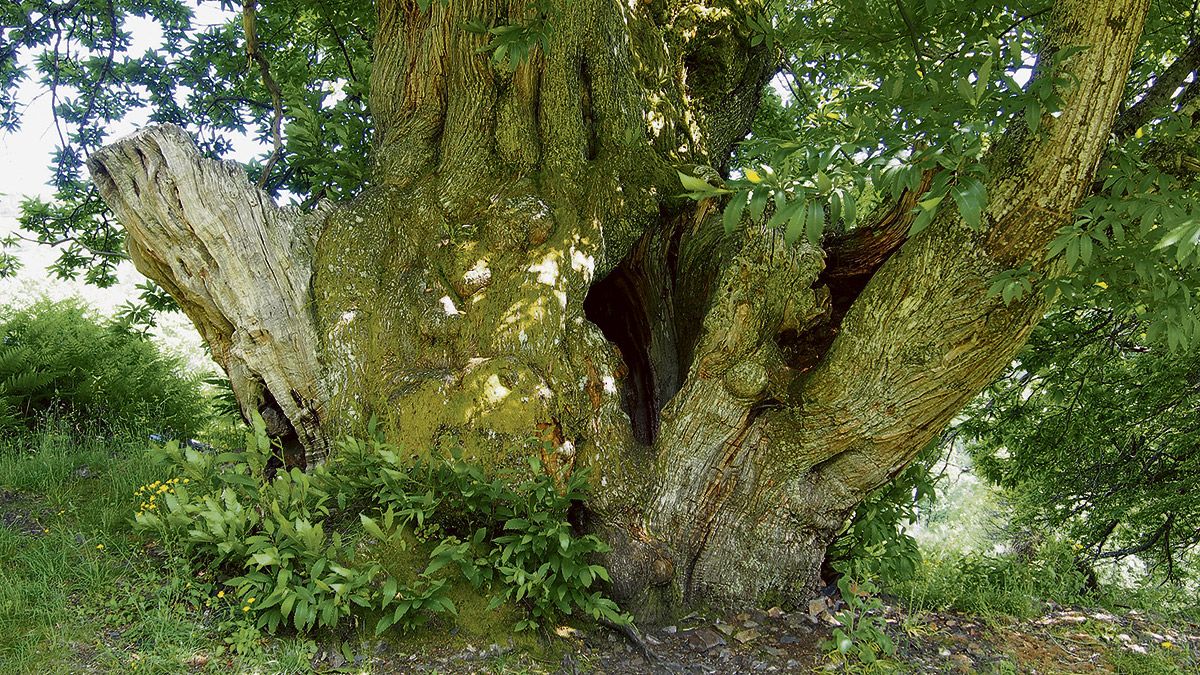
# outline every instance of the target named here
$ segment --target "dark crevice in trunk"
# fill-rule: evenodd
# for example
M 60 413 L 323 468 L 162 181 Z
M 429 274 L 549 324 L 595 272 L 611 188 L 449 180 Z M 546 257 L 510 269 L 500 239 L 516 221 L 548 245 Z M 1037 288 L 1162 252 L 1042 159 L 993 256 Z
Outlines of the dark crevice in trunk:
M 580 60 L 580 79 L 581 99 L 580 103 L 584 133 L 586 137 L 586 160 L 591 161 L 596 159 L 598 151 L 598 138 L 592 100 L 592 79 L 587 60 L 585 58 Z
M 672 303 L 671 276 L 666 268 L 663 252 L 648 239 L 643 239 L 630 256 L 606 277 L 592 286 L 584 302 L 585 314 L 619 350 L 628 372 L 621 383 L 623 406 L 630 418 L 635 440 L 649 446 L 657 438 L 661 410 L 682 387 L 684 374 Z
M 307 465 L 306 453 L 296 430 L 288 420 L 272 394 L 264 385 L 262 391 L 264 399 L 258 410 L 265 424 L 267 433 L 275 446 L 264 471 L 266 480 L 272 480 L 280 467 L 286 470 L 293 468 L 305 469 Z
M 629 261 L 625 261 L 605 278 L 592 286 L 584 302 L 585 316 L 600 328 L 607 339 L 618 347 L 628 372 L 621 383 L 623 406 L 630 419 L 635 439 L 640 443 L 651 445 L 657 433 L 659 406 L 649 350 L 651 331 L 635 276 L 629 271 Z
M 917 200 L 927 192 L 936 173 L 926 170 L 917 189 L 905 191 L 895 203 L 887 205 L 871 216 L 872 224 L 829 238 L 824 243 L 827 264 L 814 284 L 814 288 L 825 287 L 829 294 L 829 311 L 824 320 L 801 332 L 789 331 L 776 338 L 789 366 L 801 373 L 811 370 L 830 349 L 846 315 L 876 273 L 906 242 Z M 796 379 L 797 386 L 803 381 Z

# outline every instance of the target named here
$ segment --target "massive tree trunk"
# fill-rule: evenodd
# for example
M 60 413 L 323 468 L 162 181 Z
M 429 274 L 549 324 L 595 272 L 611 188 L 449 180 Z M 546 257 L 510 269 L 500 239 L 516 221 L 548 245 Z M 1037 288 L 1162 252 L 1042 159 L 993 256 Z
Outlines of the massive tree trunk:
M 1073 81 L 1060 116 L 1044 118 L 1039 135 L 1015 128 L 989 150 L 991 199 L 982 229 L 970 229 L 951 211 L 910 241 L 903 236 L 912 197 L 880 210 L 868 245 L 852 237 L 826 241 L 830 254 L 806 244 L 791 246 L 756 225 L 725 235 L 718 203 L 683 199 L 676 171 L 711 165 L 724 172 L 734 143 L 744 137 L 774 65 L 765 47 L 752 47 L 735 0 L 630 3 L 613 0 L 571 0 L 555 18 L 555 42 L 506 73 L 478 53 L 484 39 L 459 28 L 474 15 L 518 20 L 525 0 L 451 3 L 420 11 L 414 1 L 379 0 L 371 102 L 377 137 L 374 181 L 353 201 L 305 214 L 278 208 L 235 167 L 200 158 L 185 133 L 169 126 L 149 129 L 104 149 L 89 163 L 97 186 L 128 231 L 133 262 L 174 296 L 208 342 L 247 413 L 258 409 L 301 461 L 321 460 L 341 434 L 357 432 L 372 415 L 414 453 L 454 444 L 487 466 L 515 465 L 539 451 L 549 472 L 590 470 L 595 489 L 584 522 L 610 539 L 614 592 L 632 609 L 650 617 L 684 603 L 802 600 L 815 586 L 826 546 L 857 501 L 899 471 L 1013 356 L 1046 307 L 1040 295 L 1006 305 L 986 294 L 989 277 L 1028 262 L 1042 269 L 1044 248 L 1089 187 L 1118 105 L 1149 0 L 1065 0 L 1057 7 L 1042 49 L 1089 46 L 1062 66 Z

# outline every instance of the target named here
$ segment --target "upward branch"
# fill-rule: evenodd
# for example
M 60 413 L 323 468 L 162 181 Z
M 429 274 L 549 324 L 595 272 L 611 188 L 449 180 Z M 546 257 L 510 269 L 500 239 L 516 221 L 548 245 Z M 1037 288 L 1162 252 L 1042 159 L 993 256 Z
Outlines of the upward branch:
M 273 113 L 271 128 L 273 151 L 265 165 L 258 183 L 258 188 L 264 188 L 267 184 L 272 169 L 282 155 L 283 145 L 281 127 L 284 114 L 281 89 L 271 73 L 269 62 L 259 49 L 257 30 L 256 0 L 243 0 L 243 24 L 246 40 L 247 57 L 257 66 L 264 85 L 271 96 Z
M 1042 262 L 1046 245 L 1087 193 L 1109 135 L 1147 12 L 1148 0 L 1064 0 L 1054 9 L 1041 58 L 1041 76 L 1071 80 L 1060 116 L 1042 119 L 1043 131 L 1036 136 L 1020 125 L 995 145 L 986 161 L 992 169 L 985 225 L 980 232 L 969 228 L 955 212 L 946 213 L 926 231 L 909 241 L 877 272 L 852 307 L 831 350 L 802 388 L 807 444 L 825 448 L 821 474 L 832 490 L 855 495 L 885 481 L 946 424 L 961 405 L 994 378 L 1012 358 L 1044 311 L 1045 303 L 1039 294 L 1007 306 L 987 294 L 988 280 L 1001 271 L 1028 264 L 1052 273 Z M 1045 67 L 1052 55 L 1072 46 L 1085 48 L 1053 73 Z

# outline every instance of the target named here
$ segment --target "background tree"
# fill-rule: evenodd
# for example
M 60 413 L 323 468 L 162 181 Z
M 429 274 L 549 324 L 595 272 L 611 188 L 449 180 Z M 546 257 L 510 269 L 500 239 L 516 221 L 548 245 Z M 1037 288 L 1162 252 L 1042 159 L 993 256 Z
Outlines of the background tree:
M 615 544 L 609 562 L 617 595 L 644 615 L 685 602 L 801 598 L 814 586 L 827 543 L 859 500 L 901 470 L 962 406 L 1006 368 L 1055 294 L 1090 285 L 1100 273 L 1172 343 L 1191 336 L 1197 220 L 1192 217 L 1196 49 L 1189 3 L 1141 0 L 1030 2 L 614 2 L 452 3 L 383 0 L 331 10 L 308 2 L 245 3 L 239 22 L 195 32 L 181 3 L 23 3 L 4 70 L 11 82 L 18 46 L 48 45 L 37 67 L 53 89 L 69 82 L 95 96 L 58 106 L 66 123 L 58 205 L 29 205 L 24 222 L 42 239 L 77 243 L 64 269 L 84 264 L 94 232 L 116 237 L 97 194 L 122 223 L 129 256 L 195 321 L 247 413 L 259 410 L 299 460 L 324 457 L 332 439 L 374 416 L 414 450 L 457 444 L 485 464 L 515 464 L 521 438 L 541 434 L 544 467 L 563 474 L 589 466 L 597 488 L 582 521 Z M 200 153 L 178 127 L 155 127 L 101 150 L 104 119 L 162 97 L 155 120 L 189 124 L 201 138 Z M 221 135 L 249 124 L 274 146 L 248 182 L 241 168 L 200 157 L 221 154 Z M 165 27 L 166 46 L 139 59 L 118 61 L 122 19 L 147 12 Z M 270 196 L 298 194 L 302 207 L 275 207 Z M 189 102 L 181 107 L 173 73 L 184 73 Z M 87 155 L 96 193 L 78 173 Z
M 967 422 L 959 427 L 983 476 L 1008 489 L 1014 508 L 1015 523 L 1041 531 L 1061 532 L 1078 543 L 1080 559 L 1092 564 L 1136 556 L 1148 563 L 1156 574 L 1171 580 L 1187 573 L 1187 563 L 1200 541 L 1200 509 L 1192 487 L 1200 477 L 1200 457 L 1196 451 L 1197 411 L 1200 399 L 1196 349 L 1171 353 L 1160 344 L 1148 343 L 1145 322 L 1089 308 L 1059 312 L 1041 324 L 1019 362 L 968 409 Z

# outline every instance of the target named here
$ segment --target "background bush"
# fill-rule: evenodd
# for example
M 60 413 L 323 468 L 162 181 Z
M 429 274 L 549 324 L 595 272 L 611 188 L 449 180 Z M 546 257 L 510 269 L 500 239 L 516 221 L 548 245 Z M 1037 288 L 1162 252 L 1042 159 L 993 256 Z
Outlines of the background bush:
M 25 308 L 0 308 L 0 432 L 38 427 L 54 416 L 78 428 L 104 432 L 120 428 L 159 432 L 190 439 L 209 418 L 208 404 L 200 392 L 198 379 L 184 375 L 180 362 L 159 352 L 156 346 L 120 323 L 97 318 L 79 303 L 71 300 L 59 302 L 41 302 Z

